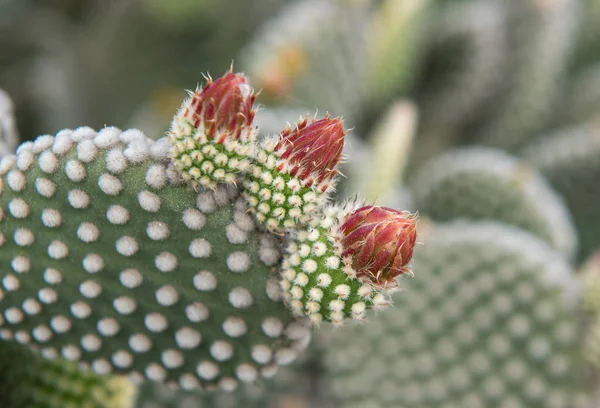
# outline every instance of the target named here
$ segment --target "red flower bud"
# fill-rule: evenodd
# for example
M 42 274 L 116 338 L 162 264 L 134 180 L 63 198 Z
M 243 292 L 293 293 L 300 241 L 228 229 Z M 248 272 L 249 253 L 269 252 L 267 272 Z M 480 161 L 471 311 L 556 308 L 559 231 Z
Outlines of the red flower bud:
M 330 180 L 338 173 L 337 166 L 340 161 L 346 133 L 343 128 L 343 123 L 339 118 L 331 119 L 328 115 L 323 119 L 308 124 L 307 119 L 302 120 L 295 129 L 287 128 L 281 133 L 279 141 L 274 150 L 281 152 L 281 158 L 285 160 L 290 167 L 290 174 L 304 180 L 308 186 L 317 183 Z M 282 164 L 278 170 L 283 169 Z
M 205 86 L 194 93 L 184 115 L 197 129 L 202 123 L 205 128 L 207 139 L 224 138 L 217 141 L 222 143 L 225 137 L 232 136 L 238 140 L 243 129 L 251 126 L 255 113 L 253 109 L 253 104 L 256 97 L 244 75 L 230 72 L 214 81 L 210 78 Z
M 409 271 L 408 265 L 412 257 L 416 239 L 416 216 L 390 208 L 373 206 L 364 206 L 350 213 L 340 228 L 343 235 L 342 242 L 343 251 L 342 256 L 349 261 L 350 265 L 356 272 L 358 277 L 367 277 L 374 283 L 381 285 L 392 281 L 399 275 Z

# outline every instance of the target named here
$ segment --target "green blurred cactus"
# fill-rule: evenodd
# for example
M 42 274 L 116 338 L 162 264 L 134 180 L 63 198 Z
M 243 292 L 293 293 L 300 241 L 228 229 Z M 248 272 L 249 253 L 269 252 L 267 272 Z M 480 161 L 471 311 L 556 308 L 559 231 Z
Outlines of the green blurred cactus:
M 342 407 L 590 407 L 585 372 L 580 363 L 578 323 L 573 314 L 576 309 L 578 293 L 572 271 L 563 257 L 541 240 L 517 228 L 491 223 L 454 222 L 448 224 L 428 226 L 424 237 L 425 245 L 415 256 L 415 269 L 420 273 L 403 294 L 394 298 L 395 308 L 370 316 L 370 325 L 359 325 L 328 334 L 324 340 L 326 351 L 324 364 L 331 397 Z

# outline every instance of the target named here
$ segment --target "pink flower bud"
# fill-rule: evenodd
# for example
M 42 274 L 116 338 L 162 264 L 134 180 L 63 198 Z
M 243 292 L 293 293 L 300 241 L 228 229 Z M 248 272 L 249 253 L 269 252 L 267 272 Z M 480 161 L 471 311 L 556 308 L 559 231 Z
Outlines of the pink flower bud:
M 410 270 L 408 265 L 412 257 L 416 239 L 416 216 L 390 208 L 373 206 L 364 206 L 350 213 L 340 228 L 343 235 L 342 242 L 343 251 L 342 255 L 356 272 L 358 277 L 368 277 L 374 284 L 383 285 L 393 281 L 395 277 Z
M 281 158 L 285 160 L 290 167 L 290 174 L 304 180 L 307 186 L 331 180 L 338 173 L 337 166 L 340 161 L 346 133 L 343 128 L 343 123 L 339 118 L 331 119 L 328 115 L 323 119 L 315 121 L 309 124 L 307 119 L 302 120 L 295 129 L 287 128 L 281 133 L 279 141 L 274 150 L 281 152 Z M 278 170 L 282 170 L 283 164 Z M 324 190 L 328 187 L 324 186 Z
M 205 128 L 205 132 L 208 139 L 217 139 L 221 144 L 227 136 L 239 139 L 243 129 L 251 126 L 255 113 L 253 106 L 256 97 L 244 75 L 231 72 L 228 73 L 214 81 L 210 78 L 207 84 L 201 89 L 193 93 L 192 99 L 185 111 L 184 115 L 197 129 L 202 123 Z

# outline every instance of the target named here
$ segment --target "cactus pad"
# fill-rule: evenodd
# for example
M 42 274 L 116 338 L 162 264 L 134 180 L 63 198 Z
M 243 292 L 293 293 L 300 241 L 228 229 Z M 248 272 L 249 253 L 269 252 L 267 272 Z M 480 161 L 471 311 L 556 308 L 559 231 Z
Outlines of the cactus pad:
M 45 357 L 78 361 L 98 373 L 119 372 L 130 373 L 132 380 L 148 379 L 186 388 L 215 386 L 232 391 L 240 381 L 250 382 L 274 375 L 278 363 L 285 364 L 294 359 L 297 349 L 306 345 L 310 334 L 301 321 L 296 321 L 282 303 L 275 267 L 279 262 L 278 237 L 260 232 L 235 188 L 192 191 L 182 181 L 168 159 L 169 145 L 164 139 L 154 142 L 136 130 L 106 128 L 97 133 L 89 128 L 77 128 L 21 145 L 15 156 L 7 156 L 0 162 L 2 192 L 0 196 L 1 234 L 0 263 L 6 266 L 0 274 L 2 301 L 1 337 L 37 347 Z

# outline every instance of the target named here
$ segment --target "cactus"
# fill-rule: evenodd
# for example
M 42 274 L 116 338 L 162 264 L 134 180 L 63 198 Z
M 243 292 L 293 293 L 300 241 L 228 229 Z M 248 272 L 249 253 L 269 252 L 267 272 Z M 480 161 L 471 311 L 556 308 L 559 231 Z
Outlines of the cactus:
M 455 222 L 443 225 L 433 225 L 425 234 L 426 245 L 415 256 L 415 266 L 419 272 L 419 279 L 411 282 L 411 288 L 395 298 L 395 307 L 371 316 L 369 325 L 359 325 L 328 334 L 325 339 L 325 377 L 337 406 L 346 407 L 584 407 L 586 403 L 584 373 L 579 364 L 577 322 L 572 316 L 578 296 L 571 269 L 562 256 L 544 242 L 517 228 L 491 223 Z
M 307 197 L 332 190 L 345 134 L 340 120 L 327 117 L 308 124 L 305 120 L 258 145 L 252 125 L 254 95 L 244 75 L 229 72 L 192 93 L 175 116 L 169 135 L 154 142 L 139 131 L 106 127 L 97 132 L 87 127 L 61 131 L 55 136 L 46 135 L 24 144 L 0 161 L 0 262 L 7 267 L 0 275 L 2 301 L 0 338 L 31 346 L 47 358 L 78 362 L 81 368 L 100 374 L 128 374 L 133 383 L 149 380 L 188 390 L 198 387 L 233 392 L 241 383 L 252 383 L 275 375 L 278 365 L 290 364 L 310 340 L 309 320 L 317 325 L 324 319 L 340 326 L 347 317 L 361 320 L 367 308 L 388 306 L 387 295 L 396 287 L 395 276 L 410 272 L 409 264 L 415 242 L 415 217 L 402 212 L 370 206 L 328 204 L 326 196 L 309 209 Z M 297 221 L 273 225 L 261 215 L 278 194 L 285 194 L 283 219 Z M 297 198 L 304 216 L 294 220 L 293 207 Z
M 75 407 L 113 407 L 117 408 L 133 406 L 136 395 L 136 388 L 124 377 L 105 377 L 95 374 L 79 370 L 76 364 L 71 362 L 46 360 L 37 353 L 26 349 L 12 342 L 0 341 L 0 405 L 4 407 L 29 407 L 52 408 Z
M 597 121 L 592 120 L 567 129 L 559 130 L 547 136 L 539 142 L 530 145 L 521 152 L 521 156 L 539 170 L 549 181 L 557 192 L 561 194 L 573 215 L 574 221 L 580 235 L 580 259 L 586 259 L 600 243 L 600 211 L 597 203 L 600 196 L 600 189 L 597 182 L 600 172 L 600 136 Z
M 0 88 L 0 157 L 10 153 L 15 149 L 19 139 L 16 128 L 12 102 L 8 95 Z
M 572 226 L 570 213 L 561 199 L 535 170 L 500 150 L 478 147 L 469 147 L 448 152 L 427 162 L 410 182 L 416 207 L 423 213 L 438 221 L 445 221 L 460 217 L 471 219 L 488 219 L 518 226 L 546 240 L 559 250 L 573 258 L 577 248 L 577 232 Z

